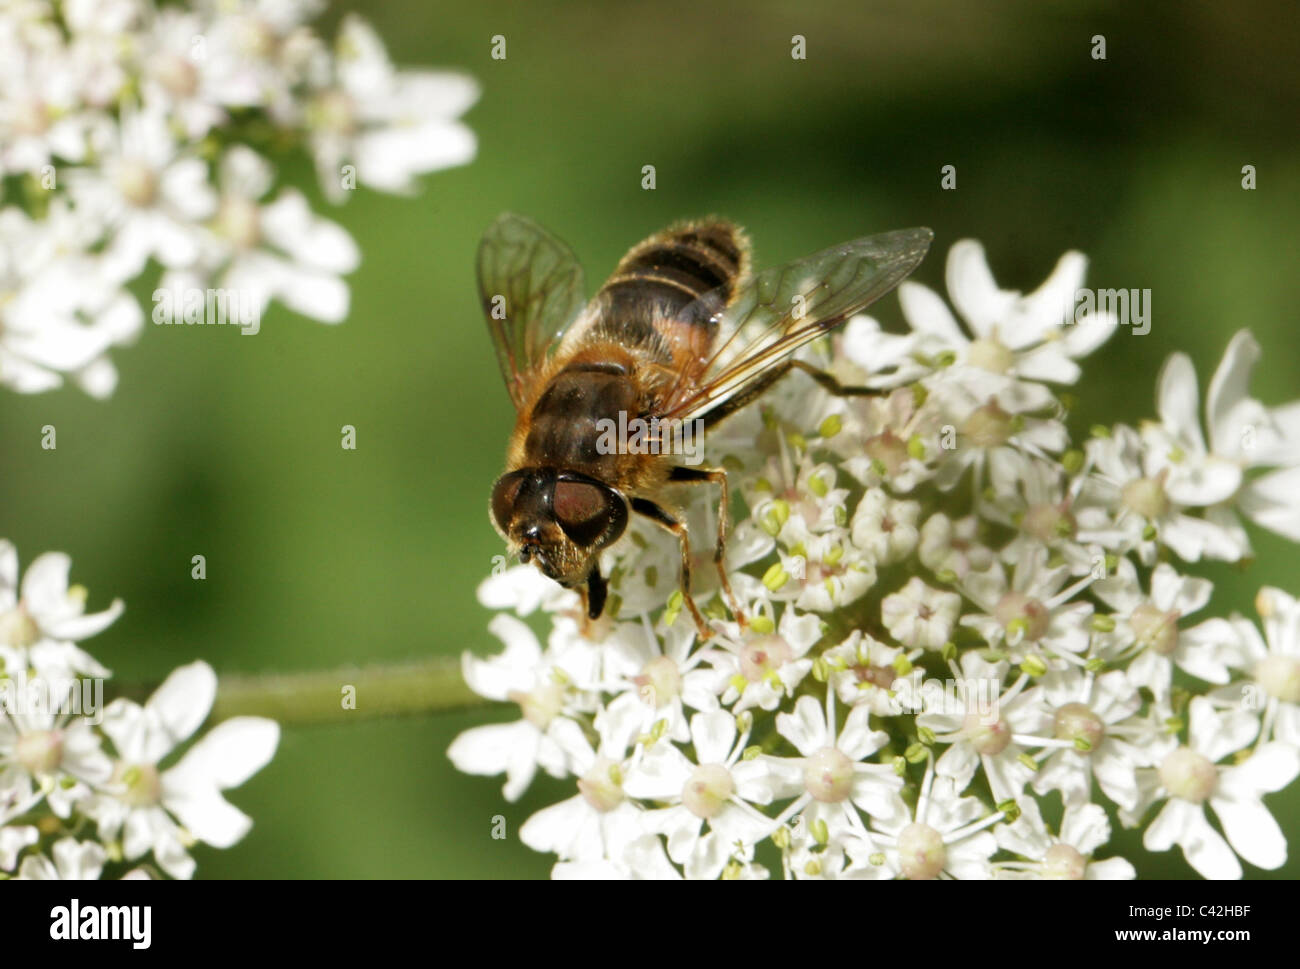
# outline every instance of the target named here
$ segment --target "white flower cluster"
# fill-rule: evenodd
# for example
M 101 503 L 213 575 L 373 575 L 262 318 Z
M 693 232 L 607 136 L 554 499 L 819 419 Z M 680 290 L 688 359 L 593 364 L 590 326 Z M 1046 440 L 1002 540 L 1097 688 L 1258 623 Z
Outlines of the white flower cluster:
M 111 394 L 118 378 L 107 351 L 137 338 L 146 314 L 125 288 L 153 263 L 164 268 L 150 313 L 156 322 L 235 322 L 252 333 L 272 299 L 321 322 L 337 323 L 347 315 L 350 294 L 340 277 L 356 268 L 360 252 L 345 229 L 312 213 L 304 194 L 288 186 L 273 192 L 276 172 L 267 157 L 301 146 L 313 157 L 323 193 L 337 203 L 358 183 L 383 192 L 410 192 L 414 176 L 470 160 L 475 137 L 457 118 L 478 98 L 475 82 L 459 74 L 394 68 L 374 31 L 355 14 L 345 17 L 332 48 L 309 27 L 324 0 L 193 0 L 188 6 L 160 5 L 149 0 L 0 0 L 0 383 L 24 393 L 59 387 L 66 376 L 97 398 Z
M 111 674 L 75 643 L 105 629 L 123 612 L 120 600 L 98 614 L 85 612 L 86 589 L 68 583 L 70 563 L 66 554 L 46 553 L 33 560 L 19 582 L 18 558 L 12 543 L 0 540 L 0 879 L 97 879 L 108 865 L 126 869 L 124 877 L 192 877 L 196 864 L 187 851 L 198 842 L 223 849 L 239 842 L 253 821 L 224 799 L 221 791 L 238 786 L 269 762 L 279 742 L 278 724 L 256 716 L 227 719 L 200 737 L 171 765 L 161 764 L 208 719 L 218 684 L 212 668 L 200 661 L 176 669 L 143 705 L 119 697 L 103 707 L 103 683 Z
M 978 242 L 960 241 L 949 253 L 946 287 L 964 326 L 937 293 L 908 281 L 898 295 L 911 332 L 895 337 L 864 316 L 813 355 L 845 384 L 875 386 L 880 397 L 841 399 L 794 375 L 707 441 L 712 461 L 728 468 L 748 510 L 728 545 L 727 571 L 747 621 L 739 625 L 709 584 L 709 543 L 696 543 L 698 595 L 714 633 L 702 643 L 681 607 L 673 542 L 639 527 L 607 553 L 603 571 L 612 577 L 608 614 L 584 634 L 576 597 L 522 565 L 487 579 L 479 593 L 506 652 L 489 660 L 464 656 L 465 679 L 480 695 L 517 704 L 523 719 L 464 731 L 448 753 L 463 772 L 506 775 L 505 797 L 517 800 L 540 770 L 575 783 L 573 796 L 530 817 L 519 832 L 527 846 L 558 855 L 555 877 L 766 877 L 773 867 L 794 878 L 1132 878 L 1133 864 L 1105 849 L 1113 823 L 1142 828 L 1149 852 L 1178 846 L 1205 878 L 1240 878 L 1240 858 L 1269 870 L 1286 862 L 1286 837 L 1261 799 L 1300 774 L 1300 602 L 1270 587 L 1256 601 L 1264 632 L 1246 617 L 1195 619 L 1211 598 L 1212 582 L 1183 572 L 1203 559 L 1241 561 L 1252 553 L 1240 518 L 1300 541 L 1300 402 L 1270 409 L 1248 394 L 1259 347 L 1248 332 L 1236 334 L 1209 386 L 1203 434 L 1196 376 L 1186 356 L 1174 355 L 1158 379 L 1156 419 L 1135 426 L 1095 427 L 1085 446 L 1073 448 L 1065 422 L 1075 401 L 1056 387 L 1076 381 L 1080 359 L 1118 329 L 1114 316 L 1064 317 L 1083 281 L 1084 256 L 1068 253 L 1040 289 L 1026 296 L 997 287 Z M 694 534 L 711 536 L 709 496 L 683 495 Z M 545 648 L 518 617 L 541 608 L 551 622 Z

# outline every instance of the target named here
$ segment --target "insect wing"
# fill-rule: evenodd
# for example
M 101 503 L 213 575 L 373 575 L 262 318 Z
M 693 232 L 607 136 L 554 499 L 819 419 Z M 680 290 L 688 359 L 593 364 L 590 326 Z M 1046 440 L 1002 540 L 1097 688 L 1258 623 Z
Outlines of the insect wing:
M 517 410 L 523 408 L 532 374 L 545 360 L 580 313 L 584 303 L 583 271 L 571 248 L 532 220 L 507 212 L 496 219 L 484 235 L 478 250 L 477 269 L 479 291 L 488 325 L 507 388 Z
M 660 418 L 683 420 L 699 419 L 753 385 L 796 350 L 836 326 L 892 290 L 917 267 L 926 254 L 934 234 L 928 228 L 914 228 L 850 241 L 797 261 L 756 274 L 724 309 L 716 293 L 705 294 L 696 302 L 712 310 L 719 328 L 708 360 L 689 370 L 697 376 L 680 380 L 666 399 Z

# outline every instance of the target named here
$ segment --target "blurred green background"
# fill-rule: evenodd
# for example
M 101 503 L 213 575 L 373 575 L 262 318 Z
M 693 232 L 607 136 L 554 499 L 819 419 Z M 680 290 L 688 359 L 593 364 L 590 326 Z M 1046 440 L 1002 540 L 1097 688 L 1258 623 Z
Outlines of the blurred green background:
M 1143 340 L 1121 331 L 1084 369 L 1081 426 L 1151 415 L 1156 369 L 1172 350 L 1188 351 L 1205 383 L 1233 331 L 1250 326 L 1266 350 L 1253 390 L 1269 404 L 1297 397 L 1300 73 L 1294 2 L 1255 5 L 949 2 L 557 3 L 455 5 L 404 0 L 355 6 L 373 21 L 398 63 L 463 68 L 481 80 L 484 96 L 466 119 L 481 139 L 474 164 L 432 176 L 412 199 L 358 192 L 341 210 L 326 209 L 305 166 L 286 169 L 363 247 L 349 321 L 331 329 L 274 307 L 254 340 L 231 328 L 147 328 L 137 346 L 113 352 L 122 380 L 112 400 L 99 404 L 75 390 L 0 400 L 0 534 L 16 542 L 24 565 L 43 550 L 66 550 L 96 609 L 121 595 L 126 615 L 86 647 L 124 679 L 151 679 L 200 656 L 224 673 L 309 669 L 496 650 L 473 592 L 502 549 L 485 511 L 512 416 L 476 302 L 472 262 L 480 232 L 504 208 L 530 214 L 568 240 L 584 260 L 593 287 L 629 245 L 674 219 L 716 211 L 748 227 L 760 266 L 797 257 L 850 237 L 922 223 L 936 229 L 936 249 L 915 277 L 942 290 L 945 252 L 960 237 L 981 238 L 1002 285 L 1033 289 L 1068 248 L 1089 254 L 1092 284 L 1153 290 L 1153 329 Z M 275 761 L 231 798 L 256 819 L 251 835 L 233 851 L 197 850 L 200 877 L 545 877 L 552 862 L 518 843 L 518 827 L 535 809 L 569 795 L 569 786 L 543 779 L 516 805 L 500 798 L 501 780 L 458 775 L 444 753 L 458 731 L 508 712 L 287 730 Z M 1266 581 L 1298 592 L 1294 546 L 1255 531 L 1258 559 L 1249 571 L 1215 567 L 1219 609 L 1252 612 L 1253 592 Z M 1143 877 L 1190 877 L 1178 850 L 1152 858 L 1122 836 Z M 1270 800 L 1298 854 L 1300 788 Z M 41 425 L 57 425 L 58 450 L 40 450 Z M 956 165 L 957 191 L 940 191 L 940 166 Z M 190 557 L 207 555 L 208 580 L 190 580 Z M 340 449 L 341 425 L 357 426 L 358 450 Z M 494 814 L 508 818 L 509 840 L 489 838 Z M 507 60 L 489 59 L 490 37 L 507 37 Z M 657 190 L 640 189 L 642 165 L 657 166 Z M 807 60 L 791 60 L 791 35 L 807 37 Z M 1258 190 L 1240 188 L 1244 164 L 1257 166 Z M 1091 59 L 1093 34 L 1106 36 L 1107 60 Z M 1270 878 L 1300 874 L 1296 860 Z M 892 297 L 878 315 L 898 320 Z

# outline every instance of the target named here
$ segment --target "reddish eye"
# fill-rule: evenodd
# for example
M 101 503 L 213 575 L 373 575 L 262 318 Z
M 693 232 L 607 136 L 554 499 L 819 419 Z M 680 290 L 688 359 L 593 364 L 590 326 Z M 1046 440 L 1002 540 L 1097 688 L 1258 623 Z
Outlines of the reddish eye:
M 494 486 L 491 498 L 491 511 L 494 519 L 502 531 L 507 531 L 514 516 L 514 507 L 523 478 L 515 472 L 501 477 Z
M 598 541 L 610 523 L 611 514 L 609 497 L 603 489 L 587 483 L 571 481 L 558 481 L 555 486 L 553 508 L 556 519 L 571 539 L 581 545 L 592 545 Z
M 555 486 L 552 509 L 553 515 L 570 539 L 580 546 L 605 547 L 619 538 L 627 525 L 628 508 L 624 500 L 613 490 L 597 484 L 570 480 L 559 480 Z

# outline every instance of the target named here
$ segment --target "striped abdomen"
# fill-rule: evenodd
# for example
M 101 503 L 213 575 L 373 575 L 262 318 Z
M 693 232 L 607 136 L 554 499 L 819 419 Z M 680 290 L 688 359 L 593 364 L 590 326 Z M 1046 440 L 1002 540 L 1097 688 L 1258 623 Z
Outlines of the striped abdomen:
M 681 361 L 685 355 L 701 356 L 712 345 L 716 325 L 710 317 L 729 303 L 749 272 L 748 240 L 737 226 L 719 219 L 680 224 L 644 240 L 627 253 L 600 292 L 600 333 L 625 345 L 658 349 Z M 707 293 L 717 298 L 690 306 Z

